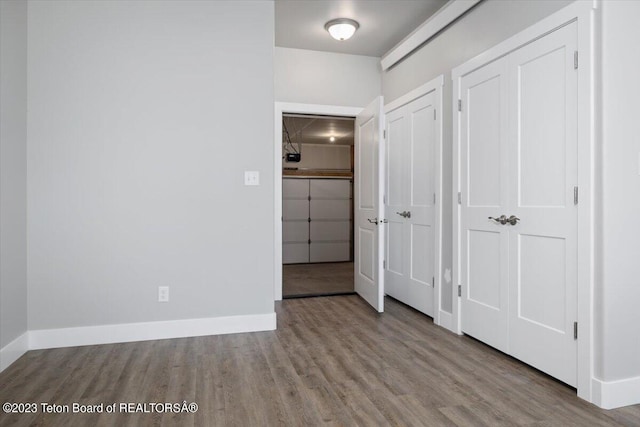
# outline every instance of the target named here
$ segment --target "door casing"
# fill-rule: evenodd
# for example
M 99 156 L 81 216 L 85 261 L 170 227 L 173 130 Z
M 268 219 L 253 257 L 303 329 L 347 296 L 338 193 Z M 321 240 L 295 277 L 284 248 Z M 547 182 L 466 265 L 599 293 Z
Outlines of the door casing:
M 314 104 L 275 102 L 274 111 L 274 198 L 274 268 L 274 301 L 282 300 L 282 283 L 283 279 L 282 272 L 282 186 L 282 113 L 289 113 L 310 114 L 355 117 L 362 111 L 362 107 L 350 107 Z

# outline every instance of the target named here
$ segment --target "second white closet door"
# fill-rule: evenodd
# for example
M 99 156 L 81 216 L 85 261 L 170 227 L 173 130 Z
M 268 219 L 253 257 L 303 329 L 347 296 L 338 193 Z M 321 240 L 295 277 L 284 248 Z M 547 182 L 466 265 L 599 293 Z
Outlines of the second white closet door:
M 387 117 L 385 204 L 386 232 L 386 250 L 385 293 L 431 316 L 434 312 L 433 290 L 434 274 L 434 243 L 435 237 L 434 224 L 435 216 L 434 193 L 435 147 L 436 143 L 435 94 L 429 93 L 389 113 Z
M 577 71 L 574 65 L 574 53 L 576 49 L 576 24 L 572 23 L 545 36 L 461 78 L 462 101 L 460 158 L 462 201 L 460 225 L 461 229 L 462 325 L 463 331 L 571 385 L 577 382 L 577 356 L 574 332 L 577 298 L 577 212 L 574 200 L 574 189 L 577 183 Z M 501 215 L 514 219 L 510 222 L 496 221 Z

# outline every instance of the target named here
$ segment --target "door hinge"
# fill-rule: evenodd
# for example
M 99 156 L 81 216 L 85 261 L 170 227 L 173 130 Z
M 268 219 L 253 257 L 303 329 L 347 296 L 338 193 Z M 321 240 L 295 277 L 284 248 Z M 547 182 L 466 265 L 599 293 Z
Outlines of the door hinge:
M 577 340 L 578 338 L 578 322 L 574 322 L 574 339 Z
M 308 242 L 309 246 L 312 242 L 311 239 L 309 239 Z
M 383 269 L 386 269 L 386 260 L 383 260 Z
M 383 204 L 386 204 L 386 195 L 387 194 L 383 195 Z
M 578 186 L 575 186 L 574 189 L 574 205 L 576 205 L 578 204 L 579 196 L 579 191 Z
M 432 277 L 432 287 L 435 287 L 435 279 L 436 278 Z
M 462 204 L 461 192 L 458 192 L 458 204 Z
M 433 203 L 435 206 L 436 202 L 436 195 L 437 194 L 433 193 Z
M 386 134 L 387 136 L 386 130 L 387 129 L 383 130 L 383 139 L 387 140 L 386 139 Z
M 435 117 L 433 117 L 435 121 L 436 119 L 436 111 L 434 108 L 434 112 L 433 116 Z
M 574 69 L 578 69 L 578 51 L 574 51 Z
M 458 297 L 461 297 L 462 295 L 462 290 L 461 285 L 458 285 Z
M 461 112 L 462 110 L 462 100 L 460 99 L 458 99 L 458 111 Z

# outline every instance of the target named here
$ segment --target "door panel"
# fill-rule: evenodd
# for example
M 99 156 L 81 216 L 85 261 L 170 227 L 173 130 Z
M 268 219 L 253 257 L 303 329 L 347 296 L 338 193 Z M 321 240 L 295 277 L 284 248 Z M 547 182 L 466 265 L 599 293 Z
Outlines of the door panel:
M 566 71 L 567 49 L 563 46 L 546 52 L 536 58 L 527 59 L 515 69 L 517 85 L 523 92 L 514 94 L 518 96 L 517 126 L 521 128 L 519 132 L 520 168 L 520 205 L 525 206 L 565 206 L 564 190 L 566 186 L 565 159 L 566 148 L 566 123 L 565 119 L 566 101 Z M 517 56 L 523 55 L 521 51 Z
M 468 252 L 473 255 L 469 257 L 469 262 L 468 266 L 469 272 L 468 276 L 467 295 L 468 300 L 499 312 L 507 307 L 508 300 L 504 299 L 501 293 L 501 289 L 494 284 L 502 282 L 501 274 L 504 268 L 503 258 L 495 255 L 501 253 L 504 246 L 505 246 L 500 232 L 490 232 L 479 230 L 468 230 Z
M 379 312 L 384 310 L 384 277 L 382 273 L 382 258 L 383 251 L 379 220 L 383 216 L 379 177 L 383 170 L 380 151 L 383 147 L 382 142 L 382 97 L 379 97 L 365 108 L 356 118 L 355 158 L 356 156 L 354 185 L 355 199 L 355 216 L 354 220 L 355 238 L 355 291 Z
M 304 242 L 308 241 L 309 237 L 309 224 L 307 220 L 302 221 L 287 221 L 283 222 L 283 242 Z
M 327 242 L 317 241 L 310 244 L 310 262 L 314 263 L 319 262 L 336 262 L 349 261 L 350 253 L 350 246 L 349 242 Z
M 309 261 L 309 246 L 307 241 L 302 243 L 298 242 L 283 242 L 283 264 L 308 263 Z
M 503 186 L 501 177 L 505 135 L 506 126 L 505 107 L 505 84 L 503 74 L 504 62 L 500 61 L 484 68 L 465 78 L 467 85 L 465 92 L 465 119 L 467 135 L 467 162 L 468 172 L 467 189 L 465 193 L 468 197 L 468 206 L 502 207 L 504 199 Z
M 573 336 L 573 324 L 576 318 L 577 262 L 577 210 L 572 196 L 577 180 L 577 74 L 573 64 L 576 47 L 576 23 L 557 30 L 461 78 L 462 103 L 460 141 L 461 187 L 463 195 L 461 213 L 461 275 L 463 282 L 461 330 L 571 385 L 576 385 L 577 346 Z M 500 215 L 517 218 L 503 225 L 486 218 Z
M 432 270 L 432 263 L 428 261 L 433 258 L 430 242 L 432 238 L 432 231 L 430 226 L 411 224 L 411 254 L 410 279 L 423 285 L 431 286 Z
M 350 181 L 345 179 L 314 179 L 310 181 L 310 186 L 309 193 L 312 199 L 343 199 L 350 200 L 351 186 Z
M 312 242 L 321 241 L 344 241 L 349 242 L 350 226 L 350 221 L 337 221 L 312 221 L 309 226 L 310 232 L 310 238 Z
M 408 299 L 406 260 L 407 255 L 406 246 L 407 236 L 405 230 L 405 220 L 397 213 L 406 210 L 406 168 L 405 164 L 408 143 L 407 134 L 408 119 L 406 106 L 387 114 L 387 132 L 385 156 L 386 162 L 385 187 L 386 202 L 385 206 L 386 232 L 385 258 L 387 263 L 385 273 L 385 290 L 386 294 L 406 303 Z
M 311 216 L 312 219 L 348 219 L 350 216 L 350 200 L 330 200 L 326 199 L 322 200 L 316 200 L 312 199 L 309 203 Z
M 387 128 L 386 155 L 387 163 L 385 192 L 387 199 L 385 210 L 385 217 L 388 221 L 386 250 L 387 268 L 385 272 L 387 294 L 429 315 L 433 316 L 434 250 L 434 238 L 433 227 L 435 219 L 434 194 L 435 147 L 437 135 L 435 123 L 435 93 L 431 92 L 387 114 Z
M 283 220 L 308 220 L 309 216 L 309 203 L 306 198 L 303 200 L 299 200 L 283 199 Z
M 434 235 L 432 231 L 435 219 L 434 196 L 435 147 L 437 135 L 435 123 L 435 93 L 432 92 L 407 104 L 407 111 L 409 118 L 409 148 L 408 158 L 405 163 L 407 171 L 406 195 L 407 211 L 411 212 L 411 216 L 405 220 L 406 238 L 407 267 L 408 304 L 430 316 L 434 315 Z
M 386 176 L 386 186 L 385 191 L 387 202 L 387 206 L 401 208 L 405 203 L 405 194 L 406 168 L 405 161 L 408 141 L 406 133 L 406 107 L 391 113 L 389 113 L 387 121 L 386 166 L 387 173 Z
M 508 228 L 487 218 L 507 214 L 508 189 L 507 185 L 507 94 L 506 61 L 503 57 L 463 77 L 461 84 L 463 109 L 461 115 L 461 163 L 462 203 L 461 218 L 462 240 L 461 261 L 463 286 L 462 295 L 462 331 L 502 351 L 508 351 Z
M 510 213 L 521 219 L 515 226 L 509 226 L 511 251 L 510 304 L 514 307 L 510 314 L 510 348 L 514 356 L 573 386 L 577 384 L 577 346 L 573 334 L 573 324 L 576 319 L 577 289 L 577 210 L 573 198 L 573 190 L 577 182 L 577 72 L 574 68 L 574 52 L 576 48 L 576 24 L 573 23 L 527 45 L 510 55 L 509 63 L 511 103 L 509 109 L 512 114 L 510 132 L 513 149 L 509 158 L 513 168 L 510 181 L 516 184 L 510 190 Z
M 536 323 L 540 326 L 552 329 L 559 333 L 564 330 L 566 315 L 566 239 L 535 235 L 535 236 L 519 234 L 518 239 L 519 273 L 516 293 L 520 296 L 516 308 L 518 317 L 526 321 Z

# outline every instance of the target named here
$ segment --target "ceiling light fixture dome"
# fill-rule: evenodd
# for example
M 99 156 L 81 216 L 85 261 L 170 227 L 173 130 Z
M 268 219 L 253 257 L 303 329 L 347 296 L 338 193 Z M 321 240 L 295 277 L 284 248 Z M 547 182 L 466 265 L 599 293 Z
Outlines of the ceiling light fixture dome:
M 355 32 L 359 27 L 359 23 L 354 20 L 346 18 L 339 18 L 328 21 L 325 25 L 325 28 L 333 38 L 337 40 L 342 41 L 346 40 L 353 36 Z

